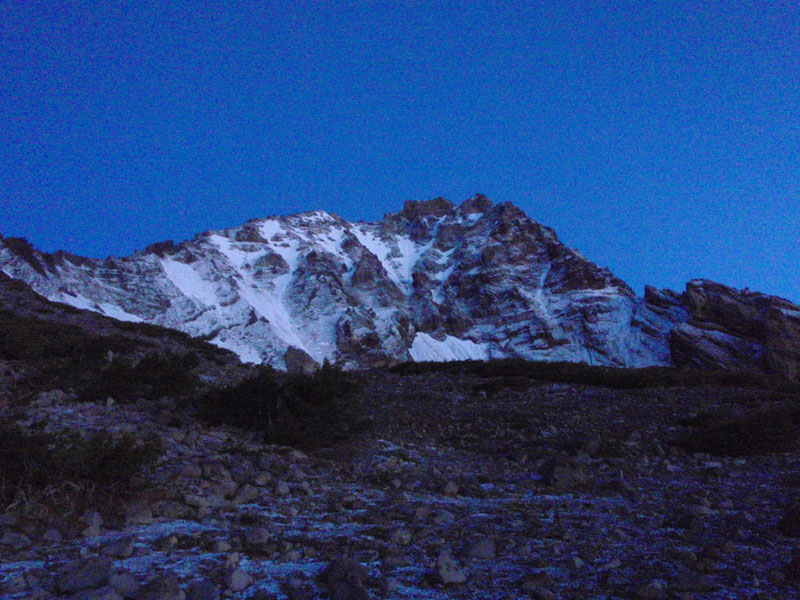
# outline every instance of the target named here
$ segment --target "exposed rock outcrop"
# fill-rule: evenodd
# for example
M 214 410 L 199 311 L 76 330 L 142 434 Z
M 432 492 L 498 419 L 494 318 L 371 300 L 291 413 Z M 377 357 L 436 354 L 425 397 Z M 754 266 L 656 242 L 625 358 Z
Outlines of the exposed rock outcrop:
M 317 362 L 304 351 L 295 347 L 291 347 L 286 351 L 285 358 L 286 370 L 290 373 L 312 373 L 318 366 Z
M 705 280 L 692 280 L 682 297 L 690 316 L 688 322 L 677 326 L 670 332 L 670 345 L 674 363 L 679 366 L 759 371 L 794 379 L 800 377 L 800 308 L 788 301 L 774 296 L 739 290 Z

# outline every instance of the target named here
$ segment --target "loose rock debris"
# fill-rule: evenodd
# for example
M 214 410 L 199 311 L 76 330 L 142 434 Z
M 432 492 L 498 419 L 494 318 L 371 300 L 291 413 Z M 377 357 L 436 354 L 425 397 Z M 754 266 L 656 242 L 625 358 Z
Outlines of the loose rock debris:
M 33 405 L 12 417 L 38 427 L 157 433 L 166 448 L 158 464 L 145 473 L 138 493 L 101 515 L 101 507 L 86 507 L 79 515 L 43 514 L 19 503 L 0 518 L 0 594 L 4 598 L 159 599 L 462 598 L 777 599 L 800 598 L 797 496 L 800 489 L 800 455 L 796 452 L 746 456 L 722 456 L 688 452 L 672 442 L 690 429 L 680 423 L 689 415 L 737 403 L 747 405 L 762 401 L 757 391 L 707 388 L 623 391 L 561 384 L 532 384 L 527 390 L 498 388 L 496 394 L 472 394 L 470 379 L 437 374 L 402 377 L 383 373 L 370 379 L 372 430 L 338 446 L 313 452 L 261 444 L 256 436 L 231 429 L 209 428 L 184 417 L 181 427 L 169 427 L 164 416 L 132 406 L 77 404 L 57 393 L 52 403 Z

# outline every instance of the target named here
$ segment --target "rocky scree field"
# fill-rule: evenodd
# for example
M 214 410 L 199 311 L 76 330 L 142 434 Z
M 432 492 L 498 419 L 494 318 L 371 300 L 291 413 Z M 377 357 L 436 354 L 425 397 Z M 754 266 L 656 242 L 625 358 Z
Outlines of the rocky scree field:
M 289 375 L 242 365 L 231 354 L 182 334 L 142 324 L 126 324 L 41 299 L 23 284 L 0 277 L 0 597 L 101 599 L 328 598 L 587 598 L 696 599 L 800 597 L 800 455 L 797 448 L 800 411 L 798 383 L 746 374 L 655 369 L 630 370 L 520 361 L 407 364 L 390 369 L 344 373 L 327 365 L 312 375 Z
M 180 400 L 83 401 L 68 390 L 44 390 L 29 400 L 7 401 L 3 426 L 19 435 L 51 435 L 50 444 L 66 457 L 85 446 L 62 441 L 69 432 L 91 445 L 94 436 L 108 436 L 104 443 L 130 464 L 109 473 L 101 468 L 64 472 L 64 481 L 30 481 L 18 488 L 5 474 L 0 536 L 0 594 L 9 598 L 644 598 L 800 598 L 800 508 L 794 503 L 800 488 L 797 388 L 775 382 L 641 386 L 641 374 L 581 371 L 568 383 L 552 381 L 534 364 L 526 377 L 524 365 L 466 364 L 351 374 L 350 406 L 359 415 L 319 445 L 307 437 L 297 438 L 304 449 L 267 443 L 258 428 L 209 423 L 207 415 Z M 260 373 L 257 378 L 273 386 L 276 374 Z M 15 458 L 5 451 L 4 473 Z M 587 383 L 589 375 L 606 385 Z

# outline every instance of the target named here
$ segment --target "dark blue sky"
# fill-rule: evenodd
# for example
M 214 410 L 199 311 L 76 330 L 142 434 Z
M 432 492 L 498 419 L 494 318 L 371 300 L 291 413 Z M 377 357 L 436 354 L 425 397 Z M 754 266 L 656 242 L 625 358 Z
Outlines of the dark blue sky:
M 163 239 L 183 240 L 202 230 L 237 225 L 249 218 L 322 208 L 349 219 L 373 220 L 401 208 L 403 200 L 444 196 L 458 202 L 479 191 L 496 201 L 512 201 L 594 261 L 610 268 L 640 292 L 645 283 L 682 290 L 685 281 L 698 276 L 800 300 L 800 8 L 797 2 L 408 2 L 404 3 L 188 2 L 0 2 L 0 233 L 25 236 L 43 250 L 63 249 L 90 256 L 121 255 Z

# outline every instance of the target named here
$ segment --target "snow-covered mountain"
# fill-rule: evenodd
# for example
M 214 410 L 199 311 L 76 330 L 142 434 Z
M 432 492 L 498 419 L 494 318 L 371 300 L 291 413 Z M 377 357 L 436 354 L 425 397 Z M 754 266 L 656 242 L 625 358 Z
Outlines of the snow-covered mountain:
M 560 242 L 553 230 L 536 223 L 511 203 L 493 204 L 480 194 L 457 206 L 444 199 L 406 203 L 403 209 L 376 223 L 352 223 L 322 211 L 252 220 L 237 228 L 202 233 L 186 243 L 158 243 L 128 257 L 94 260 L 59 252 L 46 255 L 18 238 L 0 239 L 0 269 L 48 298 L 124 320 L 148 322 L 179 329 L 237 353 L 244 361 L 269 363 L 279 368 L 297 368 L 327 359 L 347 367 L 386 364 L 390 362 L 501 357 L 580 361 L 592 364 L 635 366 L 671 364 L 669 333 L 674 325 L 687 322 L 690 314 L 675 293 L 648 288 L 645 298 L 639 298 L 625 283 Z

